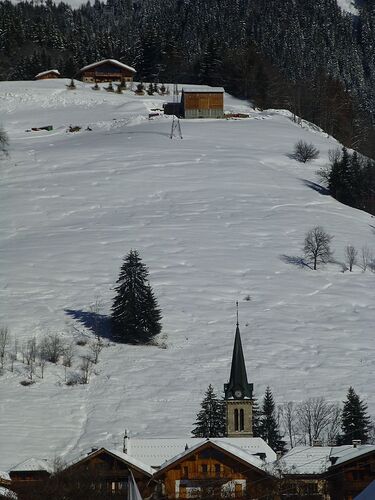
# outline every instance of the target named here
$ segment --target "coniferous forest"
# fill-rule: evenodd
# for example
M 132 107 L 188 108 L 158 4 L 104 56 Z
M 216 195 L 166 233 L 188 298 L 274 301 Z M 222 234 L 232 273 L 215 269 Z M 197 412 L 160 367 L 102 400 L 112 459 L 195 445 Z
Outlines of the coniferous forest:
M 321 127 L 348 147 L 354 148 L 366 155 L 375 157 L 375 3 L 371 0 L 361 0 L 356 17 L 342 11 L 334 0 L 162 0 L 109 0 L 105 3 L 98 0 L 75 9 L 64 3 L 54 4 L 51 0 L 22 2 L 15 5 L 6 0 L 0 2 L 0 78 L 13 80 L 32 79 L 36 73 L 53 67 L 59 69 L 63 76 L 72 77 L 80 67 L 103 58 L 116 58 L 137 69 L 137 79 L 145 81 L 198 83 L 223 86 L 234 95 L 250 99 L 260 108 L 286 108 Z

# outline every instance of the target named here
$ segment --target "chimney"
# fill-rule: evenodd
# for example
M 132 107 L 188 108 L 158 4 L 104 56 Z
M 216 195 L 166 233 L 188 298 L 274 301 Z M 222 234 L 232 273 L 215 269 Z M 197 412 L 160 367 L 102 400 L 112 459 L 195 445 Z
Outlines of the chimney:
M 330 455 L 329 459 L 331 463 L 332 466 L 337 462 L 338 458 L 339 457 L 331 456 Z
M 276 452 L 277 460 L 281 460 L 282 456 L 283 456 L 283 452 L 279 450 L 277 451 Z
M 315 447 L 322 447 L 322 441 L 319 439 L 314 439 L 313 442 L 312 446 Z
M 361 440 L 359 439 L 354 440 L 352 442 L 353 448 L 359 448 L 357 447 L 361 446 Z

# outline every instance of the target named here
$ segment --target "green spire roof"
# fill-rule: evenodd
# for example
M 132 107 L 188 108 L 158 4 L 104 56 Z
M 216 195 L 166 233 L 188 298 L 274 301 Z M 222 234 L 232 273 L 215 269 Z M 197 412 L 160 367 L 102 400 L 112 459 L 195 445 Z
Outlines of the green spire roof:
M 231 369 L 229 383 L 224 385 L 225 399 L 252 399 L 253 385 L 248 383 L 245 363 L 243 353 L 240 332 L 238 322 L 237 323 Z

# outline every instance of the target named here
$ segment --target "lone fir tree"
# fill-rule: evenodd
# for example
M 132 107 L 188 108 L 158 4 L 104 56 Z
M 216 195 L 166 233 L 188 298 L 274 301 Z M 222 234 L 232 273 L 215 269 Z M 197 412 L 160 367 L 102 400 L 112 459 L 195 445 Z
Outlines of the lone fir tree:
M 338 444 L 344 445 L 345 444 L 351 444 L 353 440 L 360 440 L 364 443 L 366 443 L 368 439 L 369 428 L 370 424 L 370 418 L 367 414 L 367 405 L 361 400 L 352 387 L 350 387 L 347 394 L 347 398 L 344 402 L 344 406 L 342 412 L 342 416 L 341 427 L 342 433 L 338 438 Z
M 279 430 L 279 426 L 277 420 L 275 408 L 275 404 L 272 393 L 270 387 L 267 387 L 263 401 L 262 408 L 262 414 L 260 424 L 259 432 L 260 436 L 265 440 L 272 449 L 276 451 L 285 452 L 285 441 L 283 441 Z
M 113 337 L 126 343 L 135 344 L 145 344 L 149 342 L 157 335 L 161 332 L 161 314 L 158 304 L 148 280 L 148 270 L 136 250 L 131 250 L 124 259 L 117 282 L 115 289 L 117 294 L 113 301 L 112 308 L 112 331 Z
M 196 426 L 192 431 L 193 437 L 221 437 L 225 436 L 226 427 L 225 404 L 224 400 L 219 400 L 211 384 L 210 384 L 205 394 L 205 396 L 201 404 L 201 409 L 197 415 Z

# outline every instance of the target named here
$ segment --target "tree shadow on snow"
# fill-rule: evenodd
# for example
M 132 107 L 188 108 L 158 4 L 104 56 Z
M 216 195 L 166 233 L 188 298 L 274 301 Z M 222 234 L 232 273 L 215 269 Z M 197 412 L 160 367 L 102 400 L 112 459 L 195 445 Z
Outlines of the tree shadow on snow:
M 84 311 L 80 310 L 64 309 L 65 313 L 83 326 L 89 330 L 91 330 L 93 334 L 103 338 L 113 340 L 111 334 L 111 324 L 110 317 L 105 315 L 96 313 L 92 311 Z
M 330 194 L 329 190 L 323 186 L 320 185 L 312 181 L 310 181 L 306 179 L 300 179 L 302 183 L 311 189 L 317 192 L 322 195 L 326 196 Z
M 280 259 L 284 262 L 288 264 L 291 264 L 297 267 L 302 268 L 307 268 L 311 269 L 311 266 L 300 256 L 290 256 L 283 254 L 284 255 L 280 255 Z

